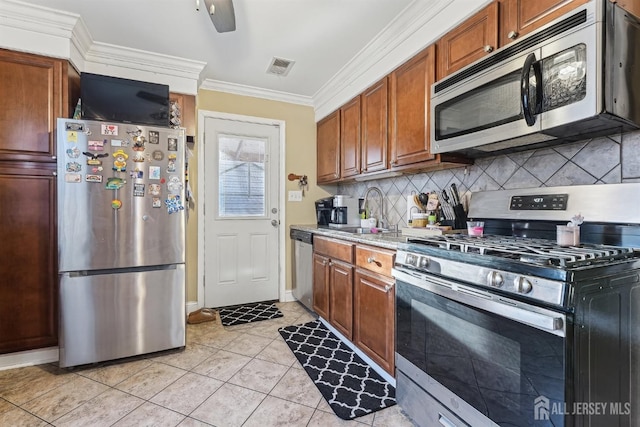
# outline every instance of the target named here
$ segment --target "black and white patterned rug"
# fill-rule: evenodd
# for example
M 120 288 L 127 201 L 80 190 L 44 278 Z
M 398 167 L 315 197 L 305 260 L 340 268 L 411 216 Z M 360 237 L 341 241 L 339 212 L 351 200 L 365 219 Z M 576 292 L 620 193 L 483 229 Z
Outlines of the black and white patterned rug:
M 279 332 L 338 417 L 347 420 L 366 415 L 396 404 L 395 395 L 395 388 L 385 380 L 324 325 L 317 320 L 308 323 L 280 328 Z
M 261 302 L 257 303 L 230 306 L 218 308 L 218 312 L 223 326 L 229 326 L 266 320 L 283 317 L 283 313 L 278 309 L 274 303 L 270 302 Z

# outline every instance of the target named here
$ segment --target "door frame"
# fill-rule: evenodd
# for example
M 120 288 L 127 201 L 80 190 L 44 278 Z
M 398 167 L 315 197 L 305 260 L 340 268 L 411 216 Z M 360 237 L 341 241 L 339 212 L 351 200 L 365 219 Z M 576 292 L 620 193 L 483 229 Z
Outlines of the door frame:
M 286 301 L 286 278 L 284 274 L 285 270 L 286 252 L 285 208 L 286 204 L 285 195 L 285 162 L 286 156 L 285 145 L 285 121 L 281 120 L 235 114 L 215 111 L 199 110 L 198 115 L 197 168 L 197 193 L 196 198 L 198 217 L 198 254 L 197 277 L 197 304 L 199 308 L 204 307 L 204 276 L 205 250 L 204 246 L 205 214 L 205 203 L 204 198 L 205 178 L 204 169 L 205 154 L 204 131 L 205 127 L 204 122 L 207 118 L 232 120 L 267 125 L 279 125 L 279 147 L 278 184 L 279 188 L 278 193 L 279 200 L 278 204 L 280 224 L 278 228 L 278 287 L 279 301 Z

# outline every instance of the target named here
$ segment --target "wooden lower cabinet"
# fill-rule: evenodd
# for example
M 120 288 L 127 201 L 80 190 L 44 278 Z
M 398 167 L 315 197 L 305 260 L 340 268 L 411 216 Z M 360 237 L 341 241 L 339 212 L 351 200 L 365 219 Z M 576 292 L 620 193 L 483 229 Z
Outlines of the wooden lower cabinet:
M 329 319 L 329 265 L 329 258 L 320 254 L 314 253 L 313 258 L 313 310 L 320 316 L 326 319 Z
M 314 310 L 318 315 L 326 320 L 346 338 L 351 341 L 377 364 L 391 375 L 395 375 L 395 281 L 391 276 L 391 271 L 395 258 L 395 251 L 368 245 L 354 244 L 341 240 L 315 235 L 314 240 L 313 282 Z
M 20 162 L 0 162 L 0 215 L 3 230 L 0 248 L 0 314 L 0 354 L 58 345 L 57 305 L 58 297 L 57 288 L 56 199 L 56 187 L 55 164 L 43 164 Z
M 355 273 L 354 292 L 354 343 L 387 372 L 394 376 L 395 347 L 394 340 L 395 310 L 395 292 L 394 279 L 390 278 L 358 268 Z
M 354 266 L 341 261 L 331 260 L 329 268 L 330 307 L 329 322 L 348 339 L 352 341 L 353 335 L 353 286 Z

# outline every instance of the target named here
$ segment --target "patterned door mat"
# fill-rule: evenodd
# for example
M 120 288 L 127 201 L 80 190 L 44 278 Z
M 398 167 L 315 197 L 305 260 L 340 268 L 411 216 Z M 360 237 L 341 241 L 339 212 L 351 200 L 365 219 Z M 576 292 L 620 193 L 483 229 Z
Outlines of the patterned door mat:
M 278 309 L 274 303 L 270 302 L 260 302 L 256 303 L 239 305 L 223 307 L 218 309 L 218 312 L 223 326 L 229 326 L 266 320 L 283 317 L 283 313 Z
M 296 357 L 300 362 L 321 393 L 338 417 L 347 420 L 366 415 L 396 404 L 395 389 L 345 344 L 318 320 L 304 324 L 288 326 L 278 330 Z

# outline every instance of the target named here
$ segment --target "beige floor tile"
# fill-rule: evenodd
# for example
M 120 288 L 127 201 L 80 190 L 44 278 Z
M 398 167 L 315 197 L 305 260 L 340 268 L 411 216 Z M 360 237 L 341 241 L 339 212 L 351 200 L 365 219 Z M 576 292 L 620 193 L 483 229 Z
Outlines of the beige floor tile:
M 290 368 L 269 394 L 273 396 L 315 408 L 323 397 L 316 386 L 305 371 Z
M 251 358 L 222 350 L 220 350 L 192 370 L 193 372 L 211 377 L 222 381 L 226 381 L 230 378 L 251 360 Z
M 210 347 L 195 343 L 186 346 L 184 350 L 180 351 L 175 351 L 155 356 L 151 360 L 164 363 L 176 367 L 187 370 L 190 370 L 218 351 L 219 350 Z
M 242 334 L 239 332 L 228 331 L 224 329 L 212 328 L 207 330 L 192 338 L 187 344 L 188 345 L 192 343 L 199 344 L 206 346 L 220 349 L 224 349 L 233 341 Z
M 375 427 L 413 427 L 414 425 L 402 412 L 401 408 L 397 405 L 393 406 L 377 412 L 373 414 L 374 418 L 372 425 Z
M 110 362 L 95 368 L 85 369 L 76 371 L 78 374 L 110 386 L 114 386 L 119 383 L 134 375 L 140 371 L 151 365 L 152 361 L 145 359 L 135 359 L 130 361 Z
M 181 377 L 187 373 L 184 370 L 160 363 L 152 363 L 151 365 L 135 374 L 126 380 L 116 385 L 116 388 L 125 392 L 129 393 L 146 400 L 158 393 Z
M 110 426 L 144 403 L 144 401 L 134 396 L 115 389 L 110 389 L 107 391 L 97 396 L 54 422 L 54 425 L 60 427 L 102 427 Z
M 274 340 L 257 355 L 255 357 L 259 359 L 277 363 L 289 367 L 298 361 L 282 338 L 278 340 Z
M 211 426 L 213 425 L 194 419 L 195 418 L 186 417 L 179 425 L 179 427 L 206 427 Z
M 306 406 L 271 396 L 267 396 L 260 405 L 243 425 L 243 427 L 294 427 L 298 426 L 302 427 L 307 425 L 315 409 Z
M 44 364 L 45 365 L 32 366 L 11 370 L 3 371 L 3 375 L 0 378 L 0 396 L 6 400 L 17 405 L 21 405 L 58 387 L 72 380 L 76 375 L 66 370 L 61 369 L 54 365 Z
M 275 363 L 257 359 L 253 359 L 235 374 L 228 382 L 237 385 L 241 386 L 264 393 L 268 393 L 279 381 L 288 369 L 286 366 L 280 365 Z
M 0 426 L 6 426 L 17 427 L 21 426 L 28 427 L 37 427 L 46 426 L 49 424 L 24 410 L 14 406 L 14 408 L 6 412 L 0 414 Z
M 16 408 L 16 406 L 5 400 L 1 398 L 0 399 L 0 415 Z
M 310 322 L 317 320 L 317 316 L 311 314 L 311 313 L 306 312 L 301 314 L 294 320 L 296 321 L 292 324 L 302 324 Z
M 223 385 L 223 382 L 206 376 L 192 373 L 187 373 L 152 398 L 152 402 L 165 407 L 182 414 L 188 415 L 198 406 L 213 394 L 219 388 Z
M 224 349 L 227 351 L 236 353 L 251 357 L 255 356 L 263 350 L 268 345 L 272 342 L 272 339 L 252 335 L 243 334 L 228 344 Z
M 242 426 L 245 421 L 264 399 L 265 395 L 261 393 L 241 387 L 230 384 L 225 384 L 219 389 L 192 413 L 189 417 L 218 426 L 223 426 L 227 427 Z
M 353 420 L 344 420 L 338 417 L 332 412 L 331 413 L 322 411 L 320 410 L 316 410 L 313 415 L 307 427 L 346 427 L 350 426 L 357 427 L 361 427 L 372 424 L 365 422 L 360 422 L 363 420 L 361 418 L 357 418 Z M 371 421 L 373 418 L 371 416 Z
M 292 322 L 283 318 L 267 321 L 259 322 L 255 324 L 254 328 L 246 330 L 245 333 L 248 334 L 262 337 L 272 339 L 276 339 L 281 337 L 281 336 L 278 330 L 283 327 L 289 326 Z
M 146 402 L 128 414 L 112 426 L 115 427 L 174 427 L 180 424 L 186 417 L 183 415 L 157 405 L 152 403 Z
M 51 422 L 55 420 L 109 389 L 106 385 L 97 382 L 77 375 L 74 379 L 23 405 L 22 408 L 44 420 Z

